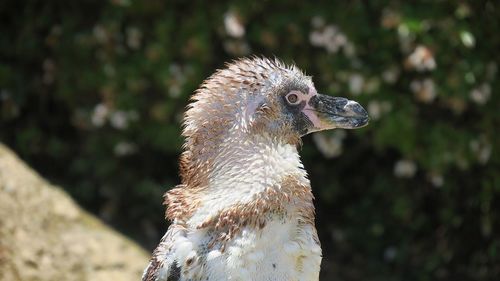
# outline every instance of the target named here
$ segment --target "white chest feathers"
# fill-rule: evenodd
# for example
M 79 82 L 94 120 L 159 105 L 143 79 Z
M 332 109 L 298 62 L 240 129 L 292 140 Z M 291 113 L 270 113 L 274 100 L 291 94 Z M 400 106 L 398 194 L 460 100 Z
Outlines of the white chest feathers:
M 239 280 L 243 281 L 254 280 L 279 281 L 306 280 L 318 280 L 321 260 L 321 249 L 314 237 L 316 234 L 311 225 L 304 225 L 300 226 L 277 219 L 269 222 L 267 226 L 261 230 L 256 231 L 248 230 L 243 231 L 240 236 L 232 241 L 226 253 L 220 257 L 214 260 L 214 265 L 221 261 L 226 263 L 226 270 L 230 278 L 226 280 Z
M 178 237 L 177 242 L 170 253 L 172 258 L 176 260 L 178 279 L 171 279 L 182 281 L 194 280 L 205 281 L 305 281 L 318 281 L 321 259 L 321 250 L 314 226 L 296 221 L 291 221 L 287 218 L 274 215 L 262 229 L 246 228 L 228 242 L 223 252 L 215 249 L 210 249 L 207 245 L 211 235 L 204 230 L 198 230 L 190 233 L 183 237 Z M 172 276 L 173 267 L 165 268 L 163 277 Z

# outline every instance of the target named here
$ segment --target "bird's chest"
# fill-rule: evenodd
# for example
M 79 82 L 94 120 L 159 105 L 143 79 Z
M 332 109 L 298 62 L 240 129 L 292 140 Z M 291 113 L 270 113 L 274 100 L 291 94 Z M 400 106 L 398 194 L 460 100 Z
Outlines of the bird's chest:
M 307 224 L 301 225 L 275 217 L 269 221 L 263 229 L 245 229 L 228 243 L 223 254 L 207 262 L 207 270 L 213 273 L 211 280 L 271 281 L 318 280 L 321 260 L 321 249 L 317 241 L 314 226 Z

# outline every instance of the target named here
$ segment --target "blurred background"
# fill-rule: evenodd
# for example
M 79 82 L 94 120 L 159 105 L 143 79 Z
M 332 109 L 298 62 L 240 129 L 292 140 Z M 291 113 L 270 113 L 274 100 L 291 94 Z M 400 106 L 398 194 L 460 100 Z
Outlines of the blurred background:
M 499 141 L 500 111 L 498 74 L 500 42 L 500 3 L 494 0 L 448 1 L 288 1 L 150 1 L 113 0 L 109 1 L 1 1 L 0 9 L 0 141 L 9 146 L 48 180 L 65 188 L 77 202 L 115 228 L 151 251 L 167 228 L 163 215 L 162 194 L 179 183 L 177 161 L 181 151 L 180 122 L 189 96 L 206 77 L 232 59 L 253 54 L 279 58 L 288 63 L 295 63 L 313 78 L 319 92 L 358 100 L 368 110 L 372 120 L 368 127 L 353 131 L 338 130 L 306 136 L 300 153 L 310 176 L 316 200 L 318 230 L 324 253 L 321 280 L 500 280 L 500 168 Z

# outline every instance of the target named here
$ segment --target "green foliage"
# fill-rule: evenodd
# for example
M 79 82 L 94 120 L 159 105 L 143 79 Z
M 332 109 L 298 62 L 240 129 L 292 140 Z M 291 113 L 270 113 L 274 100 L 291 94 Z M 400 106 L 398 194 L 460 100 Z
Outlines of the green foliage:
M 0 28 L 0 138 L 45 176 L 62 185 L 83 205 L 149 247 L 154 246 L 165 227 L 161 194 L 177 183 L 177 159 L 181 149 L 180 121 L 189 96 L 208 75 L 231 59 L 250 54 L 274 55 L 288 62 L 294 62 L 313 77 L 318 90 L 332 95 L 349 96 L 367 107 L 372 118 L 370 125 L 364 129 L 340 134 L 325 133 L 306 137 L 302 151 L 304 164 L 310 172 L 318 211 L 318 228 L 324 249 L 323 280 L 493 280 L 500 275 L 500 160 L 497 128 L 500 124 L 497 70 L 500 45 L 500 8 L 496 1 L 345 1 L 313 3 L 294 1 L 240 1 L 228 4 L 205 1 L 32 1 L 0 3 Z M 338 143 L 336 151 L 322 145 L 320 139 Z

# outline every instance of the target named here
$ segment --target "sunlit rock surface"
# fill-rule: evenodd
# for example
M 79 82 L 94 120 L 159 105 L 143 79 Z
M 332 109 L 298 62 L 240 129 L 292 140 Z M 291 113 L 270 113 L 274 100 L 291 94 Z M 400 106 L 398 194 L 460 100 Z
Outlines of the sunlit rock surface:
M 149 257 L 142 249 L 83 210 L 64 192 L 58 187 L 49 184 L 23 162 L 11 151 L 0 143 L 0 281 L 32 280 L 138 280 Z

